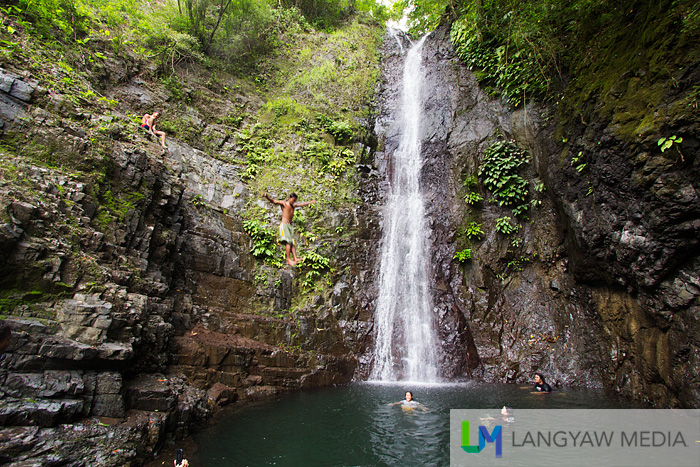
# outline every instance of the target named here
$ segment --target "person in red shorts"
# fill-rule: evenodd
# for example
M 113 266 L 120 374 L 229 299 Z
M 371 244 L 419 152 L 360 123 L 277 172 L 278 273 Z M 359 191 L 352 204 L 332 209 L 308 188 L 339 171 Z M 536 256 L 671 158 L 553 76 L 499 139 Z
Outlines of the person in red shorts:
M 152 114 L 145 114 L 142 118 L 142 124 L 139 126 L 160 139 L 160 143 L 163 148 L 167 148 L 165 141 L 166 134 L 162 131 L 155 129 L 156 121 L 162 114 L 157 111 Z

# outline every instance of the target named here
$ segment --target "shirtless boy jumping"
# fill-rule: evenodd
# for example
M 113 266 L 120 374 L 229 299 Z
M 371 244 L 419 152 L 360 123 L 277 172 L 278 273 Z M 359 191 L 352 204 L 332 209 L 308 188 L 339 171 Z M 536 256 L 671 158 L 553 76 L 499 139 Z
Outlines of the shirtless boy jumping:
M 291 224 L 295 209 L 301 207 L 309 205 L 316 202 L 315 200 L 306 202 L 296 203 L 297 197 L 296 193 L 291 193 L 286 201 L 276 200 L 270 197 L 267 193 L 263 193 L 263 197 L 274 204 L 280 205 L 282 212 L 282 217 L 278 234 L 280 243 L 286 244 L 286 260 L 288 264 L 292 266 L 296 265 L 300 261 L 297 257 L 294 236 L 294 230 Z

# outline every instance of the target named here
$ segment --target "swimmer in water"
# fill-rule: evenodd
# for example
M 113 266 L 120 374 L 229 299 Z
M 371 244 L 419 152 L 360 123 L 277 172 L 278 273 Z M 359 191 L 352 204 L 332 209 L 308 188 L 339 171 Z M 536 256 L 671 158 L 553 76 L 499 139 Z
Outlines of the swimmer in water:
M 405 398 L 404 400 L 388 404 L 390 406 L 397 405 L 401 405 L 402 409 L 408 411 L 412 411 L 416 409 L 420 409 L 423 411 L 427 411 L 427 407 L 426 407 L 413 399 L 413 395 L 411 391 L 407 391 L 405 394 Z
M 535 380 L 534 393 L 551 393 L 552 389 L 550 385 L 545 382 L 545 378 L 543 374 L 538 371 L 535 375 Z

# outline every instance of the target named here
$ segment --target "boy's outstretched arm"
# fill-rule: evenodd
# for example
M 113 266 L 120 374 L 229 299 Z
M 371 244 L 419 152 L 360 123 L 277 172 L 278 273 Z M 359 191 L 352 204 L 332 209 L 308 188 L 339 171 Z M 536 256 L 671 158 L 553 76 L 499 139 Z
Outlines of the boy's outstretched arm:
M 318 202 L 314 200 L 310 201 L 297 203 L 294 203 L 294 206 L 297 207 L 302 207 Z
M 282 201 L 276 200 L 270 197 L 267 192 L 266 192 L 261 195 L 265 198 L 270 202 L 274 204 L 281 205 L 285 204 Z

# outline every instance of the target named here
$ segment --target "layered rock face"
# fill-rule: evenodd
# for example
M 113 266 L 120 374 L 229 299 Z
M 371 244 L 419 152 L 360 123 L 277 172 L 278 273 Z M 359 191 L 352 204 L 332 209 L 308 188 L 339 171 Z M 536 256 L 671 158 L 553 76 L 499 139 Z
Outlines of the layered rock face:
M 366 165 L 359 173 L 362 202 L 349 212 L 328 212 L 329 220 L 353 233 L 332 247 L 335 271 L 331 284 L 301 308 L 294 306 L 301 292 L 297 270 L 261 266 L 250 253 L 251 238 L 244 232 L 241 215 L 252 196 L 238 176 L 242 168 L 170 139 L 167 153 L 145 134 L 124 128 L 119 112 L 115 117 L 86 115 L 70 101 L 44 91 L 17 74 L 4 71 L 1 81 L 5 138 L 48 149 L 35 157 L 75 158 L 76 167 L 100 167 L 98 180 L 35 163 L 32 158 L 3 155 L 3 181 L 0 191 L 0 282 L 5 290 L 1 304 L 4 321 L 13 331 L 0 365 L 0 461 L 20 465 L 139 465 L 170 438 L 186 436 L 195 425 L 207 419 L 218 405 L 274 394 L 284 390 L 350 382 L 360 355 L 369 342 L 369 306 L 374 292 L 362 284 L 371 282 L 375 264 L 371 252 L 379 228 L 372 202 L 376 197 L 376 177 Z M 112 136 L 111 144 L 97 147 L 75 119 L 99 125 Z M 154 96 L 131 84 L 112 89 L 121 99 L 152 102 Z
M 647 144 L 632 145 L 617 139 L 613 123 L 574 127 L 575 141 L 566 148 L 552 138 L 557 123 L 541 116 L 552 111 L 529 104 L 527 109 L 510 111 L 480 90 L 472 74 L 459 63 L 450 44 L 448 28 L 441 27 L 427 39 L 423 60 L 427 69 L 424 129 L 423 147 L 425 158 L 423 180 L 433 193 L 430 205 L 436 304 L 445 345 L 447 373 L 481 375 L 491 381 L 516 382 L 531 381 L 535 371 L 543 371 L 558 384 L 603 387 L 661 407 L 698 407 L 698 322 L 697 231 L 700 205 L 693 181 L 698 179 L 697 141 L 689 137 L 682 146 L 685 162 L 676 154 L 668 155 Z M 532 158 L 520 173 L 530 181 L 530 195 L 535 204 L 520 221 L 520 231 L 507 236 L 496 231 L 496 220 L 506 216 L 514 217 L 510 210 L 488 200 L 490 194 L 481 188 L 487 200 L 471 206 L 464 202 L 466 179 L 476 175 L 486 148 L 500 136 L 528 150 Z M 484 234 L 468 241 L 473 258 L 462 265 L 453 260 L 457 245 L 464 246 L 464 229 L 471 221 L 481 224 Z M 586 172 L 571 163 L 571 151 L 588 153 Z M 541 180 L 545 188 L 541 194 L 534 190 L 534 180 Z M 695 134 L 692 128 L 677 128 L 684 134 Z

